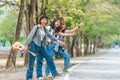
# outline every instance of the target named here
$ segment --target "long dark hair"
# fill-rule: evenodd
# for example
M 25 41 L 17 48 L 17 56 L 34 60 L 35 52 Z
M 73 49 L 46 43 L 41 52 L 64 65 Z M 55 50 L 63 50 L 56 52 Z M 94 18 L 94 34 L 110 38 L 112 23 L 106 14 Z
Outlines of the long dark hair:
M 60 32 L 61 28 L 61 26 L 59 26 L 55 29 L 55 22 L 56 22 L 60 19 L 55 19 L 51 22 L 50 26 L 52 27 L 53 30 L 54 28 L 55 32 Z

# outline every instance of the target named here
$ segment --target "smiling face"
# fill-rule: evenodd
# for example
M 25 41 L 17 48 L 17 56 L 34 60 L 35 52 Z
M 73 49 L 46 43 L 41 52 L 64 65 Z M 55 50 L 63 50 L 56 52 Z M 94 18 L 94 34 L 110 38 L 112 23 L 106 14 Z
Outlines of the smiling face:
M 61 26 L 63 30 L 66 29 L 66 25 L 64 24 L 61 25 Z
M 65 22 L 61 22 L 61 26 L 62 30 L 65 30 L 66 28 Z
M 59 27 L 60 25 L 60 20 L 57 20 L 54 24 L 55 28 Z
M 48 17 L 44 15 L 40 17 L 39 22 L 42 27 L 44 27 L 48 22 Z
M 49 21 L 45 18 L 42 18 L 40 21 L 41 26 L 42 25 L 46 25 L 48 22 Z

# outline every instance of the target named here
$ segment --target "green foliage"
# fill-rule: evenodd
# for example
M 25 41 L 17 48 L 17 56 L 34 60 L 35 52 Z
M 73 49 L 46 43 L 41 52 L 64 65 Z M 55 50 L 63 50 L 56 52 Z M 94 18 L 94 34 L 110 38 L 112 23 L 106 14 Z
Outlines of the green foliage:
M 23 36 L 20 38 L 20 42 L 24 45 L 26 40 L 24 39 L 27 39 Z
M 4 13 L 2 12 L 4 11 L 0 10 L 0 15 Z
M 78 25 L 79 25 L 80 22 L 84 22 L 85 26 L 79 30 L 78 31 L 77 33 L 83 32 L 82 33 L 85 35 L 89 36 L 90 39 L 93 39 L 93 36 L 103 36 L 101 37 L 105 39 L 104 41 L 107 41 L 108 43 L 104 42 L 104 43 L 108 44 L 114 42 L 114 40 L 116 40 L 116 37 L 115 35 L 119 36 L 120 32 L 120 27 L 119 29 L 120 23 L 120 17 L 119 19 L 120 13 L 120 0 L 48 0 L 48 4 L 46 4 L 44 3 L 45 6 L 47 6 L 46 12 L 48 17 L 52 20 L 56 17 L 57 13 L 56 11 L 58 11 L 60 17 L 63 17 L 66 23 L 67 27 L 67 29 L 70 29 Z M 0 25 L 0 30 L 3 30 L 1 31 L 0 32 L 0 36 L 8 40 L 8 39 L 12 40 L 15 30 L 17 18 L 12 12 L 9 12 L 9 14 L 7 14 Z M 39 7 L 41 6 L 41 2 L 42 1 L 38 0 L 39 5 L 40 3 Z M 24 39 L 23 37 L 20 41 L 24 43 Z M 26 2 L 29 2 L 29 0 L 26 0 Z M 109 43 L 108 40 L 112 40 L 113 41 L 109 41 Z M 17 3 L 18 4 L 20 1 L 17 2 Z M 0 10 L 0 14 L 2 13 Z M 3 37 L 6 36 L 8 37 Z M 6 34 L 10 34 L 8 35 Z M 112 35 L 113 37 L 111 37 Z
M 0 38 L 2 36 L 4 39 L 11 42 L 13 40 L 16 27 L 17 20 L 17 16 L 13 13 L 12 12 L 8 12 L 6 16 L 5 15 L 2 21 L 2 24 L 0 24 Z
M 113 34 L 119 35 L 120 30 L 119 25 L 120 27 L 119 21 L 120 23 L 120 17 L 119 19 L 120 14 L 118 13 L 120 13 L 120 9 L 118 3 L 119 5 L 120 1 L 118 0 L 76 0 L 72 1 L 68 0 L 51 0 L 53 1 L 49 1 L 49 5 L 47 6 L 49 6 L 47 10 L 48 11 L 47 14 L 48 14 L 50 18 L 54 18 L 56 15 L 55 10 L 58 9 L 61 17 L 63 17 L 66 23 L 68 29 L 73 28 L 73 27 L 78 25 L 82 20 L 85 24 L 84 28 L 80 28 L 82 29 L 78 30 L 79 32 L 81 31 L 84 33 L 82 34 L 88 35 L 92 40 L 93 36 L 102 36 L 102 37 L 110 40 L 111 37 L 107 35 L 115 35 Z

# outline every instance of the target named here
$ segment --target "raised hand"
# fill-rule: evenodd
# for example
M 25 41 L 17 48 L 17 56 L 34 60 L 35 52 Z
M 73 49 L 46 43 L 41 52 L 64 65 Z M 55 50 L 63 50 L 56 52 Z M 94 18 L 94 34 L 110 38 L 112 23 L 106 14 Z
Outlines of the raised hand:
M 85 26 L 84 25 L 84 23 L 82 21 L 78 26 L 78 28 Z
M 65 43 L 61 41 L 57 40 L 57 42 L 61 45 L 65 45 Z
M 70 36 L 76 36 L 76 33 L 74 32 L 70 34 L 72 35 Z

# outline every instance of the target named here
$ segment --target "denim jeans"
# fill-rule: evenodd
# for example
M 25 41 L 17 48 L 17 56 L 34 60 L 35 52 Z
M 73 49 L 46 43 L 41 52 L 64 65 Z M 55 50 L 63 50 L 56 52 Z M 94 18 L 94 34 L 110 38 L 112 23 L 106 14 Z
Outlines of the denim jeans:
M 64 68 L 68 68 L 70 65 L 70 56 L 65 49 L 64 51 L 63 51 L 60 53 L 58 52 L 61 57 L 64 58 Z
M 65 52 L 65 50 L 60 53 L 59 51 L 57 52 L 54 51 L 54 47 L 56 46 L 56 43 L 53 43 L 49 46 L 47 46 L 47 50 L 49 51 L 51 56 L 53 57 L 54 56 L 54 52 L 55 53 L 63 58 L 64 58 L 64 68 L 68 68 L 70 65 L 70 56 L 67 52 L 66 50 Z M 50 70 L 48 64 L 46 62 L 45 73 L 46 75 L 50 74 Z
M 30 47 L 30 51 L 34 52 L 35 54 L 36 52 L 36 59 L 37 57 L 36 62 L 36 66 L 37 78 L 42 77 L 42 71 L 43 57 L 45 58 L 48 64 L 50 70 L 53 76 L 56 76 L 58 74 L 54 63 L 53 57 L 50 56 L 49 53 L 46 48 L 42 46 L 38 47 L 34 42 L 31 42 Z M 34 66 L 35 57 L 30 54 L 29 57 L 29 63 L 26 75 L 26 80 L 32 79 Z
M 50 44 L 52 45 L 47 45 L 46 48 L 49 52 L 50 56 L 53 57 L 54 55 L 54 50 L 53 52 L 55 45 L 55 43 Z M 46 75 L 50 74 L 50 71 L 48 63 L 46 63 L 45 69 L 45 73 Z

